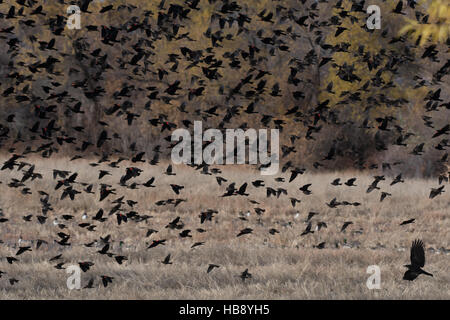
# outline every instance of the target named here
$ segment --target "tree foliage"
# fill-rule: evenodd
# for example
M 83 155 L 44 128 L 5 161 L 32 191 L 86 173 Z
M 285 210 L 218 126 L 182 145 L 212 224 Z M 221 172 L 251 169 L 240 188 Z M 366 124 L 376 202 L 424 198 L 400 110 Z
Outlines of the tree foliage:
M 450 0 L 421 0 L 420 5 L 426 10 L 426 15 L 416 15 L 416 20 L 407 18 L 407 23 L 400 31 L 400 35 L 406 34 L 410 34 L 414 40 L 419 42 L 418 43 L 422 46 L 426 44 L 429 40 L 435 43 L 444 43 L 448 41 L 450 36 Z

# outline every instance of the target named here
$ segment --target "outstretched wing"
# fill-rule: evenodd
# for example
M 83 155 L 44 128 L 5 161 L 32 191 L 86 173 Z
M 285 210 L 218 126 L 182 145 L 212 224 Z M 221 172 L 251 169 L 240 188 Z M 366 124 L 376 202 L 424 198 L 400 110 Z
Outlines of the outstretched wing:
M 172 224 L 178 224 L 179 220 L 180 222 L 180 217 L 179 216 L 175 218 L 171 223 Z
M 401 1 L 400 0 L 395 9 L 396 12 L 401 12 L 403 7 L 403 2 Z
M 425 258 L 424 245 L 422 241 L 420 240 L 416 240 L 412 243 L 410 259 L 411 259 L 411 265 L 417 267 L 424 267 L 425 263 Z

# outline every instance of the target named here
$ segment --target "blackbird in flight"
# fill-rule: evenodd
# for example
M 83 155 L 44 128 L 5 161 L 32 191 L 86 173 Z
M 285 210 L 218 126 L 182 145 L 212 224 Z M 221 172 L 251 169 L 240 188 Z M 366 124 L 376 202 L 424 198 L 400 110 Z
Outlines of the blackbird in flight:
M 424 274 L 432 277 L 433 275 L 429 273 L 422 269 L 425 264 L 425 256 L 424 245 L 422 240 L 414 240 L 411 247 L 410 256 L 411 264 L 404 266 L 408 269 L 403 276 L 403 280 L 407 280 L 412 281 L 417 278 L 420 274 Z

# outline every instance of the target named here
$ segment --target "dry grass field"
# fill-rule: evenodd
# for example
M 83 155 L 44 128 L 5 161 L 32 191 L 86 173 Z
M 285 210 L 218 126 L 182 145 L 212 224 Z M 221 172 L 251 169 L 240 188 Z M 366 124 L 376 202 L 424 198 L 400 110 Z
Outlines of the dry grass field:
M 23 187 L 13 188 L 8 186 L 12 178 L 22 179 L 23 172 L 4 170 L 0 172 L 0 207 L 7 221 L 0 224 L 0 270 L 4 272 L 0 280 L 0 296 L 4 299 L 450 299 L 450 198 L 447 192 L 433 199 L 428 198 L 430 190 L 438 186 L 437 180 L 405 179 L 405 183 L 389 186 L 393 178 L 385 172 L 386 180 L 379 183 L 381 189 L 365 193 L 377 172 L 304 173 L 288 184 L 289 173 L 266 177 L 254 169 L 241 166 L 221 166 L 222 174 L 205 175 L 189 166 L 174 166 L 175 177 L 162 174 L 168 164 L 155 166 L 122 162 L 119 168 L 110 168 L 107 162 L 91 167 L 88 160 L 48 159 L 23 159 L 36 164 L 35 172 L 42 173 L 42 178 L 26 183 L 32 194 L 21 194 Z M 54 168 L 78 173 L 77 182 L 94 183 L 93 194 L 81 193 L 72 201 L 68 198 L 60 200 L 62 189 L 54 190 L 56 182 L 51 175 Z M 423 239 L 426 247 L 426 271 L 433 273 L 434 277 L 421 276 L 412 282 L 402 280 L 405 264 L 409 263 L 409 247 L 415 238 Z M 68 290 L 66 270 L 58 270 L 53 267 L 61 261 L 65 267 L 81 261 L 93 261 L 95 266 L 82 275 L 82 288 L 93 278 L 93 289 Z M 151 218 L 139 222 L 131 220 L 118 226 L 115 214 L 108 217 L 109 211 L 116 205 L 111 202 L 123 195 L 125 200 L 138 201 L 132 208 L 126 203 L 121 206 L 123 214 L 134 211 Z M 128 165 L 144 169 L 140 176 L 129 181 L 140 183 L 133 190 L 117 183 Z M 381 269 L 381 290 L 369 290 L 366 286 L 368 265 L 378 265 Z M 98 239 L 111 234 L 111 252 L 129 257 L 121 266 L 113 258 L 97 253 L 103 245 Z M 100 182 L 113 185 L 117 192 L 99 203 L 98 171 L 102 169 L 110 171 Z M 50 193 L 49 201 L 54 210 L 47 213 L 48 218 L 45 224 L 39 224 L 35 216 L 42 215 L 39 189 Z M 220 197 L 232 181 L 238 186 L 248 181 L 247 196 Z M 181 238 L 178 231 L 164 227 L 178 215 L 186 228 L 191 230 L 192 238 Z M 250 182 L 259 179 L 264 180 L 267 187 L 287 189 L 288 195 L 266 197 L 266 187 L 256 188 Z M 301 237 L 310 211 L 318 213 L 310 219 L 314 230 L 318 222 L 325 222 L 327 227 Z M 17 254 L 19 237 L 22 245 L 30 245 L 33 250 L 16 257 L 20 260 L 10 265 L 5 258 Z M 211 221 L 200 223 L 199 213 L 213 208 L 218 212 Z M 356 176 L 355 187 L 330 185 L 337 176 L 343 181 Z M 62 246 L 54 242 L 59 231 L 70 235 L 70 246 Z M 327 205 L 336 196 L 337 201 L 360 202 L 360 206 L 343 205 L 333 209 Z M 188 199 L 176 207 L 172 204 L 157 206 L 156 201 L 171 199 Z M 102 223 L 91 219 L 102 207 L 108 220 Z M 112 276 L 114 281 L 105 288 L 101 282 L 100 275 Z M 298 188 L 311 182 L 312 195 L 304 195 Z M 186 187 L 177 195 L 169 188 L 172 182 Z M 95 231 L 89 231 L 77 225 L 85 221 L 96 225 Z M 166 244 L 147 249 L 149 244 L 158 239 L 167 239 Z M 243 282 L 239 276 L 246 268 L 254 277 Z M 141 186 L 153 175 L 156 179 L 152 189 Z M 239 231 L 247 227 L 254 229 L 252 234 L 236 237 Z M 219 186 L 214 177 L 218 175 L 229 180 Z M 390 192 L 391 196 L 380 202 L 380 191 Z M 160 263 L 170 253 L 173 264 L 167 265 Z M 340 230 L 346 220 L 354 222 L 344 232 Z M 292 208 L 289 197 L 294 197 L 302 201 Z M 416 223 L 400 226 L 401 222 L 415 217 Z M 48 242 L 36 250 L 36 239 L 41 239 Z M 55 218 L 67 227 L 61 229 L 52 223 Z M 63 257 L 54 263 L 48 261 L 59 253 Z M 209 263 L 221 266 L 206 273 Z M 256 207 L 267 210 L 259 216 L 254 212 Z M 62 220 L 65 213 L 75 217 L 69 221 Z M 33 215 L 31 222 L 23 221 L 22 216 Z M 99 241 L 90 248 L 83 245 L 95 240 Z M 85 186 L 75 183 L 74 189 L 81 191 Z M 149 228 L 159 231 L 146 237 Z M 9 281 L 12 277 L 20 281 L 12 286 Z M 272 227 L 280 232 L 273 235 L 268 232 Z M 190 248 L 196 242 L 205 242 L 202 246 Z M 275 177 L 285 177 L 285 182 L 274 181 Z M 325 249 L 314 247 L 325 241 Z M 85 212 L 89 217 L 85 220 L 80 219 Z M 196 228 L 203 228 L 207 232 L 199 233 Z M 240 219 L 249 210 L 250 215 Z

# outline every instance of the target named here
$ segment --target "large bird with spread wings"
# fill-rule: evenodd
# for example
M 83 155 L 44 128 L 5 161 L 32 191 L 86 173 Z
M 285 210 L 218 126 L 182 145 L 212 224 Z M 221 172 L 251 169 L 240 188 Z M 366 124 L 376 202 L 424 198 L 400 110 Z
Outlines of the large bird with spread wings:
M 421 268 L 425 266 L 425 256 L 424 245 L 422 240 L 416 240 L 412 243 L 410 256 L 411 264 L 404 266 L 408 268 L 404 275 L 402 279 L 411 281 L 418 277 L 421 273 L 429 276 L 433 276 L 432 274 L 425 271 Z

